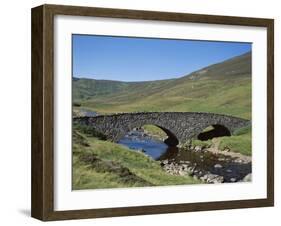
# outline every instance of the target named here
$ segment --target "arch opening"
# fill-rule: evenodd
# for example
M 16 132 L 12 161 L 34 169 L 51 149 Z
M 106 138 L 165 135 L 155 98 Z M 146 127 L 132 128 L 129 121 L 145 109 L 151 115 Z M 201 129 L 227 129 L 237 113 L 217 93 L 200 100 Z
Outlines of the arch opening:
M 132 129 L 135 131 L 139 131 L 144 132 L 144 134 L 157 139 L 161 140 L 167 145 L 173 147 L 178 145 L 179 143 L 179 142 L 176 136 L 169 130 L 165 128 L 158 125 L 152 124 L 146 124 L 139 127 Z
M 164 141 L 164 143 L 171 147 L 174 147 L 178 145 L 179 144 L 179 140 L 177 138 L 171 131 L 167 129 L 156 125 L 158 127 L 164 131 L 166 133 L 167 137 Z
M 147 138 L 151 138 L 151 139 L 163 141 L 164 143 L 170 147 L 174 147 L 178 145 L 179 144 L 179 140 L 177 138 L 170 130 L 155 124 L 145 124 L 140 126 L 134 127 L 128 132 L 126 133 L 125 137 L 138 137 L 138 140 L 140 137 Z
M 179 142 L 175 135 L 169 130 L 160 126 L 152 124 L 145 124 L 136 124 L 125 130 L 126 131 L 120 139 L 119 138 L 116 142 L 129 148 L 129 149 L 142 152 L 156 160 L 160 158 L 164 155 L 166 155 L 172 151 L 174 155 L 177 149 L 176 145 L 177 146 Z
M 206 128 L 200 133 L 198 134 L 197 138 L 198 140 L 205 141 L 216 137 L 231 136 L 231 131 L 230 133 L 229 129 L 222 125 L 216 124 L 217 125 L 213 125 Z

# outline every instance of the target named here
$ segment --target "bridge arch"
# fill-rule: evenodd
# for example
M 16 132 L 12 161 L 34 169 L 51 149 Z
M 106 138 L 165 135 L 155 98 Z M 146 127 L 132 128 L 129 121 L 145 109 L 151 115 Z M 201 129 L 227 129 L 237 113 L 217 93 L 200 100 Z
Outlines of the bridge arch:
M 141 123 L 137 122 L 132 125 L 131 123 L 129 127 L 125 126 L 124 126 L 123 130 L 118 136 L 117 141 L 123 138 L 126 134 L 130 133 L 134 129 L 143 127 L 146 125 L 151 125 L 156 127 L 160 129 L 165 133 L 167 137 L 164 141 L 164 143 L 171 147 L 173 146 L 177 146 L 179 143 L 179 141 L 176 135 L 171 130 L 167 128 L 162 125 L 161 125 L 154 123 L 149 123 L 145 122 Z
M 157 126 L 161 129 L 167 134 L 168 138 L 164 140 L 164 144 L 165 143 L 169 146 L 177 146 L 179 143 L 179 141 L 175 134 L 169 130 L 163 127 Z
M 231 136 L 231 132 L 230 131 L 226 126 L 219 124 L 215 124 L 207 127 L 201 132 L 197 135 L 197 139 L 204 141 L 207 140 L 217 137 L 230 136 Z

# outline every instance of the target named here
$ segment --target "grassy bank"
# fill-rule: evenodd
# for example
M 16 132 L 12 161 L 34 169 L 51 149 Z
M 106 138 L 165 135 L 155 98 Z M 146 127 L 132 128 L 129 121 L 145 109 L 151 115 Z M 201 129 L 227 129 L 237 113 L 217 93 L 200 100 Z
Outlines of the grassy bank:
M 227 148 L 234 152 L 237 152 L 246 155 L 251 156 L 252 152 L 251 141 L 252 136 L 251 127 L 246 127 L 244 128 L 243 128 L 234 132 L 233 136 L 228 137 L 224 137 L 220 138 L 219 149 L 222 150 L 226 149 Z
M 173 176 L 164 172 L 158 162 L 153 160 L 142 153 L 130 150 L 124 146 L 107 141 L 101 140 L 85 134 L 80 131 L 74 130 L 73 137 L 73 189 L 86 189 L 126 187 L 156 186 L 163 185 L 174 185 L 199 183 L 200 182 L 188 176 Z

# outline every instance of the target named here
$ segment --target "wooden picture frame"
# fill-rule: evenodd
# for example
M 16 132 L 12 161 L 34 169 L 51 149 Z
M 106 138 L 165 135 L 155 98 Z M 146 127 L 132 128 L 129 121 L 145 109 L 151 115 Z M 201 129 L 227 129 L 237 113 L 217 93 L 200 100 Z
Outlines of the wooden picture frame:
M 43 5 L 32 9 L 32 123 L 32 191 L 31 213 L 32 217 L 45 221 L 58 220 L 90 218 L 152 214 L 156 214 L 195 211 L 228 209 L 273 206 L 274 204 L 274 23 L 273 19 L 269 19 L 238 17 L 176 13 L 145 11 L 119 9 L 99 8 L 70 6 L 54 5 Z M 65 211 L 54 211 L 54 141 L 53 137 L 54 129 L 54 15 L 63 15 L 95 17 L 120 18 L 161 21 L 199 23 L 223 25 L 233 25 L 263 27 L 267 29 L 267 198 L 232 201 L 205 202 L 195 203 L 183 203 L 164 205 L 143 206 L 114 208 L 86 209 L 81 209 Z

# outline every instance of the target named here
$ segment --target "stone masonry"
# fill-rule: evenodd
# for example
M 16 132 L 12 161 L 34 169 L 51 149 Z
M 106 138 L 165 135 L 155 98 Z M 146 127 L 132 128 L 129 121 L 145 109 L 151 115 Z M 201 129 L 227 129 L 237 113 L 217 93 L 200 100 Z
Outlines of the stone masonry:
M 207 127 L 213 125 L 218 125 L 223 126 L 229 130 L 231 134 L 237 129 L 249 125 L 252 123 L 248 120 L 236 117 L 219 114 L 190 112 L 141 112 L 139 113 L 124 113 L 108 115 L 101 115 L 93 117 L 78 117 L 73 119 L 73 122 L 93 126 L 98 131 L 106 135 L 109 140 L 116 142 L 126 135 L 130 131 L 134 128 L 138 128 L 144 125 L 148 125 L 149 124 L 154 125 L 160 128 L 166 133 L 168 137 L 165 143 L 172 146 L 180 143 L 184 143 L 191 138 L 195 137 Z

